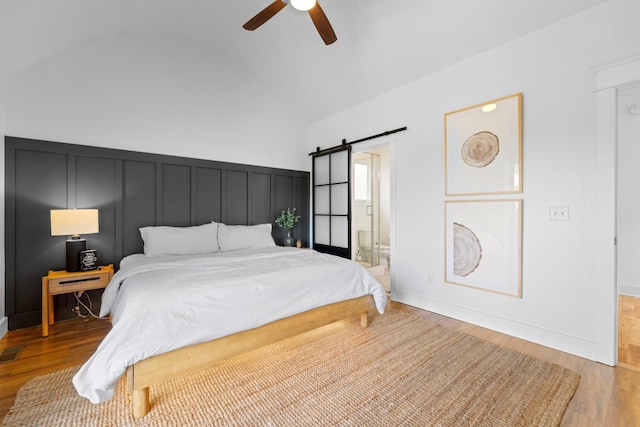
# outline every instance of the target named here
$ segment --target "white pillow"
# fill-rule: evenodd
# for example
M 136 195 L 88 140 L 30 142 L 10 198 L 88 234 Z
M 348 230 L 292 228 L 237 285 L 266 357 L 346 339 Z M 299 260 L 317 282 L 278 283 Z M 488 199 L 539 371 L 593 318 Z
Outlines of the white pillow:
M 177 255 L 185 255 L 202 254 L 219 252 L 217 235 L 218 231 L 218 224 L 214 223 L 203 224 L 203 225 L 187 227 L 153 226 L 143 227 L 139 229 L 144 243 L 144 253 L 148 256 Z
M 220 223 L 218 226 L 218 241 L 221 252 L 226 252 L 244 249 L 271 247 L 275 245 L 271 232 L 272 225 L 268 223 L 250 226 L 239 225 L 233 226 L 227 225 Z

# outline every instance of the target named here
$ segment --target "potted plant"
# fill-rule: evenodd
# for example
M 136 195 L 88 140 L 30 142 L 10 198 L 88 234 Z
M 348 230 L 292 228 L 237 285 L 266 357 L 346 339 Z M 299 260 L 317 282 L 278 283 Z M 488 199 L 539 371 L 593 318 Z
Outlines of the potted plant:
M 301 219 L 301 216 L 296 214 L 296 208 L 287 208 L 286 210 L 282 210 L 279 216 L 275 220 L 276 224 L 287 231 L 287 236 L 285 240 L 285 246 L 293 246 L 294 240 L 291 235 L 291 231 L 294 227 L 297 222 Z

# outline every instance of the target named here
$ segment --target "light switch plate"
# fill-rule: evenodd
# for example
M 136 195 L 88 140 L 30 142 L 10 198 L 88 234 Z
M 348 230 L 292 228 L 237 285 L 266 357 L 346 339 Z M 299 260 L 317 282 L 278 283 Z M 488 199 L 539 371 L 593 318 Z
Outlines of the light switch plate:
M 555 221 L 568 221 L 569 219 L 569 207 L 567 206 L 554 206 L 550 207 L 549 212 L 550 220 Z

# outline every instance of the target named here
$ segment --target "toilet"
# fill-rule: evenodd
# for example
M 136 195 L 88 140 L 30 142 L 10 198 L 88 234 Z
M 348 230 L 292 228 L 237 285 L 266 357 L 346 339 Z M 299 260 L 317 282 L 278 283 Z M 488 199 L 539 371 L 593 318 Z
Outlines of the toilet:
M 358 253 L 360 256 L 359 261 L 371 262 L 371 230 L 358 230 L 357 233 L 358 239 L 357 237 Z M 390 268 L 390 246 L 386 245 L 379 245 L 379 263 L 382 267 L 386 268 Z

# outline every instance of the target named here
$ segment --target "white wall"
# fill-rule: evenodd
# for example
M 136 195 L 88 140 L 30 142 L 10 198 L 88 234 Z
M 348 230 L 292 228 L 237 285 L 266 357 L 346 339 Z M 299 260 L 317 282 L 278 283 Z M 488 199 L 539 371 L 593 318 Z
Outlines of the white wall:
M 388 93 L 351 109 L 331 116 L 312 124 L 309 147 L 324 146 L 325 141 L 348 140 L 403 126 L 409 128 L 399 136 L 397 144 L 395 267 L 394 299 L 589 358 L 598 360 L 608 342 L 599 341 L 594 314 L 598 305 L 596 275 L 596 239 L 593 234 L 597 224 L 597 171 L 596 122 L 593 67 L 640 51 L 640 30 L 636 17 L 640 15 L 640 3 L 635 0 L 613 0 Z M 444 283 L 444 218 L 443 115 L 447 112 L 511 94 L 523 92 L 524 130 L 524 193 L 515 196 L 524 199 L 523 242 L 523 298 L 519 299 Z M 570 221 L 549 221 L 549 206 L 570 206 Z M 427 285 L 427 276 L 433 276 L 433 285 Z
M 5 80 L 4 75 L 0 73 L 0 148 L 0 168 L 2 172 L 0 175 L 0 186 L 3 196 L 4 196 L 4 138 L 6 123 L 6 99 Z M 8 330 L 5 305 L 5 252 L 4 243 L 0 247 L 0 340 Z M 0 199 L 0 229 L 2 232 L 0 234 L 4 242 L 4 197 L 2 197 Z
M 308 154 L 305 143 L 308 127 L 277 95 L 260 85 L 225 53 L 186 38 L 172 37 L 99 39 L 78 44 L 10 75 L 0 79 L 0 132 L 7 135 L 97 146 L 308 171 Z M 1 207 L 0 236 L 4 236 L 4 148 L 0 158 Z M 0 284 L 0 337 L 5 313 L 4 272 Z M 20 40 L 16 40 L 13 47 L 20 52 Z M 0 257 L 4 268 L 4 253 Z
M 7 135 L 140 151 L 303 170 L 308 167 L 307 153 L 295 147 L 306 139 L 307 125 L 273 93 L 257 83 L 257 79 L 247 73 L 225 53 L 186 38 L 175 36 L 145 38 L 139 37 L 101 39 L 81 43 L 7 77 Z
M 640 201 L 637 186 L 640 181 L 640 170 L 637 165 L 637 160 L 640 156 L 640 85 L 620 91 L 618 99 L 618 154 L 617 163 L 618 169 L 617 192 L 617 277 L 619 293 L 640 297 L 640 263 L 638 262 L 640 253 Z M 633 113 L 629 110 L 633 108 Z

